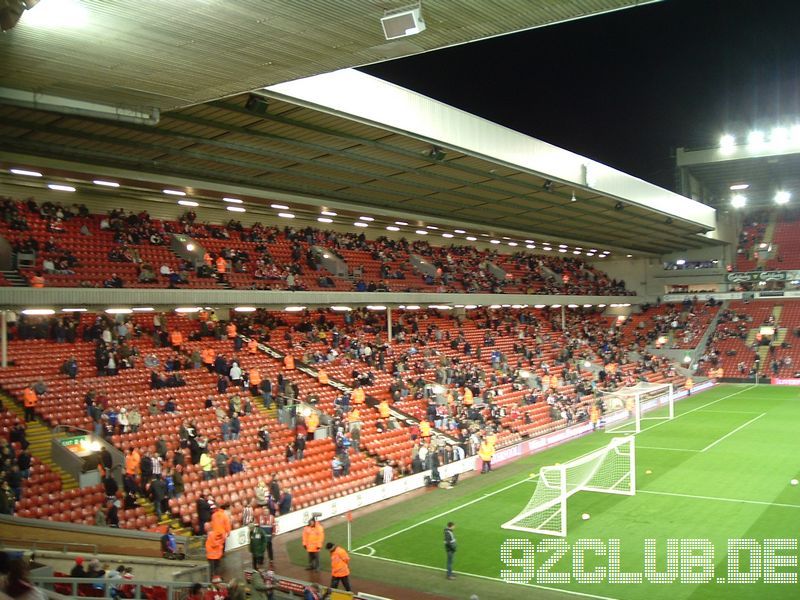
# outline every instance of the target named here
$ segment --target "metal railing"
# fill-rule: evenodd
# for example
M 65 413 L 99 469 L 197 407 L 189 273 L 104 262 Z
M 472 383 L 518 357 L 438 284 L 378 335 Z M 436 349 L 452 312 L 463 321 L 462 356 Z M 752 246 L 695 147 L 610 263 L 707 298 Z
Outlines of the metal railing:
M 119 595 L 129 598 L 145 598 L 153 596 L 151 588 L 160 588 L 166 590 L 166 596 L 159 596 L 167 600 L 181 600 L 186 597 L 194 582 L 186 581 L 173 581 L 135 580 L 99 578 L 95 579 L 67 577 L 41 576 L 31 575 L 31 581 L 35 586 L 71 597 L 86 596 L 97 598 L 113 598 L 118 597 L 116 593 L 112 595 L 112 590 L 120 589 L 124 592 Z
M 0 538 L 0 547 L 21 548 L 21 547 L 28 548 L 34 551 L 41 550 L 53 550 L 66 553 L 74 551 L 91 552 L 92 555 L 97 555 L 98 551 L 97 544 L 54 541 L 46 540 L 21 540 L 18 538 Z

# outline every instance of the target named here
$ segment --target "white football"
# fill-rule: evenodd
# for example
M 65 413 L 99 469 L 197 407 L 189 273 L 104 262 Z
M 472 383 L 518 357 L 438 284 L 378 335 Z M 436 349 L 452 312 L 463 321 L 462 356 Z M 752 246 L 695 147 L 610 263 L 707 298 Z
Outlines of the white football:
M 582 515 L 582 519 L 585 520 L 589 520 L 590 518 L 590 514 L 586 513 L 583 513 Z
M 790 482 L 791 485 L 793 486 L 797 486 L 799 482 L 798 481 L 797 479 L 792 479 Z

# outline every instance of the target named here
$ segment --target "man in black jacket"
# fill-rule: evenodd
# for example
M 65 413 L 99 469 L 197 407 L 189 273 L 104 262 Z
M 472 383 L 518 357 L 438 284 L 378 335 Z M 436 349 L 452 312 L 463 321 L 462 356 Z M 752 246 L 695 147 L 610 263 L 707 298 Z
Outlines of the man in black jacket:
M 205 495 L 201 495 L 196 502 L 196 509 L 198 517 L 198 535 L 205 535 L 205 524 L 211 521 L 211 507 Z
M 457 545 L 454 533 L 455 522 L 448 522 L 446 527 L 444 530 L 444 544 L 447 556 L 446 570 L 447 570 L 447 579 L 455 579 L 453 572 L 453 560 Z

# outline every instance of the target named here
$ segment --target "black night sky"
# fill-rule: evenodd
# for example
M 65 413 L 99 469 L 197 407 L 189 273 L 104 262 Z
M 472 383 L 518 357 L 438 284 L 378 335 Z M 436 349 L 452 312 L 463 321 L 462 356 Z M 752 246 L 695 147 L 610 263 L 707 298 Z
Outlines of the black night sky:
M 669 189 L 674 189 L 674 147 L 714 146 L 723 132 L 743 134 L 753 128 L 800 122 L 800 0 L 667 0 L 659 3 L 492 39 L 364 68 L 364 71 L 506 126 L 592 158 Z

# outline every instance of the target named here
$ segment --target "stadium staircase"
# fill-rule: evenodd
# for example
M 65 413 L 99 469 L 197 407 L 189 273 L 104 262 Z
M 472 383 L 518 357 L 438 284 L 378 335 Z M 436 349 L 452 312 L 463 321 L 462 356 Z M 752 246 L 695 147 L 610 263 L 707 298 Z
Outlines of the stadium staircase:
M 62 490 L 68 490 L 77 488 L 77 481 L 70 475 L 61 469 L 52 459 L 51 444 L 54 436 L 51 429 L 45 426 L 37 419 L 26 424 L 26 438 L 30 444 L 29 448 L 31 455 L 47 466 L 52 471 L 58 475 L 62 483 Z M 9 412 L 15 414 L 20 421 L 24 422 L 24 411 L 15 399 L 3 393 L 3 402 Z
M 772 242 L 776 231 L 778 215 L 774 212 L 770 214 L 769 221 L 767 225 L 761 242 L 767 244 L 767 248 Z M 771 258 L 779 253 L 780 248 L 774 248 L 771 253 L 759 253 L 759 257 L 756 263 L 756 270 L 762 270 L 767 268 L 767 263 Z
M 6 270 L 4 271 L 0 271 L 0 275 L 2 275 L 2 278 L 9 283 L 11 287 L 28 287 L 28 283 L 26 279 L 16 270 Z

